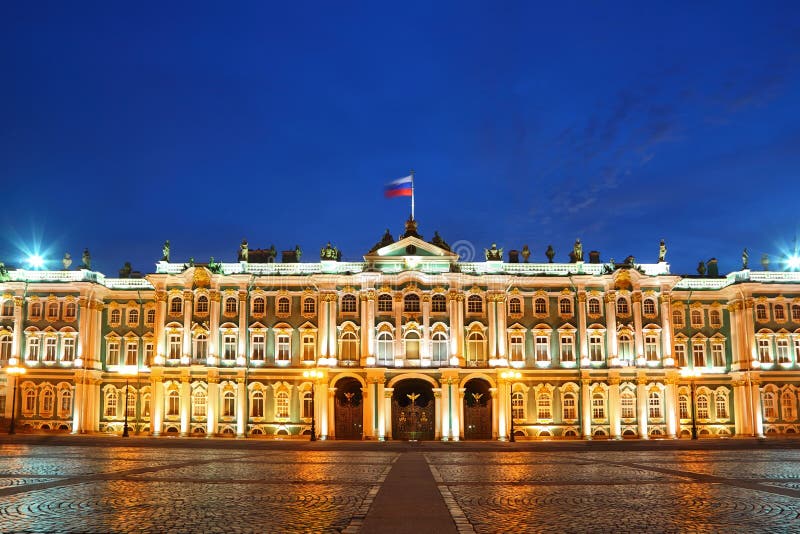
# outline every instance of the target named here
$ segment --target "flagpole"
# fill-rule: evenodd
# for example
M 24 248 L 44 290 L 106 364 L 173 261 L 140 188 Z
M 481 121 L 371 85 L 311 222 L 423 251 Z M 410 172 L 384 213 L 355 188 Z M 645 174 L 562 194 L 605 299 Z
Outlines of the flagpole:
M 413 168 L 410 172 L 411 180 L 411 193 L 412 191 L 411 200 L 411 219 L 413 220 L 415 219 L 414 215 L 415 209 L 414 186 L 414 171 Z

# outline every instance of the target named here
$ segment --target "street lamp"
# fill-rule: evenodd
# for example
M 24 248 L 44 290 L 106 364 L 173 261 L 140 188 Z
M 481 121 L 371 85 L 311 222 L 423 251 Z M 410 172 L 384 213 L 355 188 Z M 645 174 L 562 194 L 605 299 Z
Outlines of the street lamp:
M 15 434 L 15 422 L 16 406 L 17 388 L 18 390 L 17 377 L 15 379 L 12 397 L 12 408 L 10 424 L 8 434 L 11 435 Z M 26 368 L 15 365 L 6 368 L 7 375 L 14 375 L 19 376 L 26 373 Z
M 691 391 L 691 400 L 692 398 L 691 407 L 692 429 L 691 440 L 697 440 L 696 412 L 695 409 L 696 400 L 695 391 L 695 379 L 701 376 L 702 373 L 699 370 L 695 369 L 682 368 L 680 372 L 681 376 L 689 378 Z
M 515 442 L 513 408 L 513 380 L 521 378 L 521 373 L 516 371 L 505 371 L 500 374 L 502 379 L 506 381 L 509 385 L 510 410 L 509 414 L 510 424 L 510 431 L 509 442 Z
M 302 372 L 305 378 L 311 378 L 312 380 L 311 414 L 311 432 L 310 441 L 317 441 L 315 422 L 315 385 L 318 379 L 322 378 L 325 374 L 321 371 L 317 370 L 310 370 Z
M 122 437 L 126 438 L 129 437 L 128 416 L 128 396 L 129 378 L 133 374 L 127 366 L 122 366 L 118 372 L 121 375 L 125 377 L 125 386 L 124 393 L 125 397 L 124 410 L 124 423 Z

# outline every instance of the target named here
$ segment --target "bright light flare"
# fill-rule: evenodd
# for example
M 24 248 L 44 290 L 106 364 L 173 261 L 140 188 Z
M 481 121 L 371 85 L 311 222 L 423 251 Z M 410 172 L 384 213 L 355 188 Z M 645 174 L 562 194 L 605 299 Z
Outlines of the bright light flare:
M 786 263 L 787 267 L 791 270 L 796 270 L 800 269 L 800 256 L 798 255 L 792 255 L 787 258 Z
M 40 269 L 44 267 L 45 261 L 43 257 L 37 254 L 33 254 L 28 256 L 26 260 L 29 265 L 32 269 Z

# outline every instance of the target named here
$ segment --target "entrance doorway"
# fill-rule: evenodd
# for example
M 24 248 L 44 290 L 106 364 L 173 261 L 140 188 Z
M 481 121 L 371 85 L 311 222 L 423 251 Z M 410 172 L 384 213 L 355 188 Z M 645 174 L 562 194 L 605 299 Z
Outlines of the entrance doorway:
M 343 439 L 358 440 L 362 439 L 363 433 L 363 399 L 360 382 L 353 378 L 347 377 L 337 382 L 335 396 L 335 435 L 336 439 Z
M 492 439 L 492 396 L 489 382 L 478 378 L 469 380 L 465 385 L 464 402 L 464 439 L 487 440 Z
M 399 382 L 395 385 L 392 400 L 392 434 L 394 439 L 405 440 L 435 440 L 435 404 L 432 386 L 429 382 L 419 379 L 407 379 Z

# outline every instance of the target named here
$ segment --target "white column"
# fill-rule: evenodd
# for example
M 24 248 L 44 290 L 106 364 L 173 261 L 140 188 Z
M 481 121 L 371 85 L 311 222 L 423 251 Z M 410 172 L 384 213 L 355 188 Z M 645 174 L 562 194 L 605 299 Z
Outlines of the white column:
M 327 413 L 328 437 L 335 438 L 335 408 L 334 408 L 336 388 L 328 388 L 328 398 L 326 399 Z
M 668 375 L 665 381 L 664 397 L 665 401 L 665 415 L 667 427 L 667 437 L 673 439 L 677 437 L 678 419 L 679 415 L 677 412 L 677 397 L 676 378 Z
M 505 404 L 506 393 L 509 386 L 505 381 L 501 381 L 496 388 L 490 388 L 492 399 L 492 435 L 493 439 L 504 441 L 507 439 L 508 432 L 508 428 L 506 416 Z
M 338 345 L 337 340 L 337 327 L 338 323 L 337 312 L 337 299 L 336 294 L 331 294 L 329 298 L 329 328 L 328 326 L 329 345 L 328 350 L 329 358 L 337 358 L 337 349 Z
M 375 295 L 374 291 L 370 291 L 368 295 L 368 319 L 366 327 L 362 327 L 362 335 L 368 336 L 368 345 L 367 354 L 370 356 L 376 356 L 375 343 Z M 363 329 L 366 328 L 366 332 L 364 332 Z
M 610 432 L 613 439 L 621 439 L 621 419 L 620 390 L 619 386 L 620 380 L 618 376 L 614 377 L 609 377 L 609 391 L 608 395 L 609 401 L 609 412 Z
M 402 312 L 402 308 L 403 302 L 400 294 L 396 294 L 394 297 L 394 305 L 393 309 L 395 317 L 395 328 L 394 351 L 395 359 L 401 358 L 405 361 L 405 356 L 403 348 Z
M 751 405 L 750 410 L 753 415 L 753 422 L 755 426 L 754 433 L 757 438 L 764 438 L 763 427 L 763 422 L 761 404 L 761 395 L 760 382 L 753 378 L 750 385 L 750 403 Z
M 151 388 L 151 433 L 158 437 L 161 433 L 163 424 L 164 408 L 164 385 L 160 373 L 154 373 L 152 377 Z
M 83 430 L 83 416 L 85 392 L 85 387 L 83 375 L 86 373 L 82 370 L 75 372 L 74 382 L 73 413 L 71 434 L 80 434 Z M 11 394 L 13 390 L 8 389 L 7 396 L 6 417 L 10 417 L 11 403 L 8 399 L 11 399 Z M 14 387 L 16 383 L 9 380 L 16 377 L 8 376 L 9 382 L 9 387 Z
M 608 291 L 605 296 L 606 308 L 606 323 L 609 352 L 607 356 L 607 362 L 618 356 L 618 347 L 616 319 L 616 295 L 614 291 Z
M 673 346 L 672 333 L 671 318 L 670 303 L 671 299 L 670 295 L 665 293 L 661 297 L 660 309 L 661 319 L 661 326 L 662 358 L 662 362 L 668 358 L 673 358 Z M 674 365 L 678 365 L 676 361 Z
M 209 339 L 208 354 L 213 356 L 218 359 L 220 355 L 219 345 L 220 341 L 219 332 L 220 304 L 220 294 L 216 291 L 212 291 L 209 296 L 210 306 L 210 324 Z
M 464 439 L 464 404 L 465 388 L 457 388 L 458 395 L 457 399 L 458 419 L 459 424 L 458 433 L 459 439 Z
M 591 428 L 591 418 L 592 414 L 591 397 L 590 384 L 591 380 L 588 378 L 582 378 L 581 381 L 581 428 L 584 439 L 592 439 Z
M 217 434 L 217 428 L 219 397 L 219 391 L 218 378 L 214 377 L 209 377 L 208 381 L 207 402 L 207 437 L 211 437 Z
M 640 439 L 648 439 L 648 423 L 647 419 L 648 413 L 648 404 L 647 381 L 646 376 L 637 376 L 637 401 L 638 415 L 637 419 L 638 427 L 638 431 Z
M 366 365 L 366 359 L 370 354 L 370 341 L 368 325 L 369 321 L 369 301 L 367 292 L 362 291 L 359 296 L 360 300 L 360 322 L 359 324 L 361 328 L 360 345 L 360 364 L 362 367 Z M 367 427 L 365 425 L 365 432 Z
M 362 413 L 362 426 L 365 439 L 371 439 L 375 436 L 373 423 L 374 421 L 374 404 L 373 400 L 374 390 L 372 380 L 368 378 L 366 382 L 366 387 L 361 388 L 362 394 L 362 404 L 363 408 Z
M 503 359 L 507 358 L 506 342 L 507 340 L 506 332 L 507 328 L 506 323 L 506 312 L 505 295 L 503 294 L 496 295 L 497 300 L 496 304 L 497 324 L 496 343 L 497 341 L 497 357 Z
M 632 295 L 632 301 L 634 320 L 634 338 L 636 355 L 636 359 L 644 357 L 643 337 L 642 310 L 642 296 L 641 292 L 637 290 Z
M 449 378 L 445 379 L 443 377 L 441 392 L 441 402 L 442 412 L 440 420 L 441 426 L 441 440 L 446 441 L 451 437 L 450 416 L 451 404 L 450 406 L 451 398 L 450 393 L 451 387 Z
M 393 435 L 392 426 L 392 411 L 391 402 L 394 388 L 384 387 L 383 410 L 384 419 L 383 420 L 385 427 L 385 439 L 392 439 Z
M 461 365 L 464 365 L 464 349 L 465 345 L 464 340 L 464 326 L 465 300 L 464 295 L 460 293 L 458 296 L 457 306 L 458 314 L 457 326 L 458 344 L 458 354 Z M 463 418 L 459 418 L 459 423 L 463 422 Z M 459 430 L 459 437 L 464 433 Z M 463 405 L 461 409 L 463 411 Z
M 12 344 L 12 357 L 17 359 L 17 365 L 21 364 L 23 360 L 22 355 L 22 341 L 24 320 L 23 313 L 23 305 L 24 301 L 23 297 L 14 297 L 14 320 Z M 81 299 L 81 320 L 85 314 L 84 309 L 86 305 L 86 299 Z M 85 336 L 83 328 L 80 328 L 80 334 L 83 338 Z
M 76 358 L 84 359 L 87 352 L 87 349 L 89 342 L 88 334 L 90 329 L 89 324 L 90 315 L 89 312 L 89 300 L 85 297 L 80 297 L 78 301 L 79 310 L 78 333 L 76 352 Z M 16 327 L 17 323 L 15 321 L 15 339 L 16 337 Z M 18 357 L 20 354 L 12 353 Z M 15 308 L 15 316 L 16 314 L 16 306 Z M 15 347 L 17 346 L 15 340 Z
M 321 293 L 319 296 L 319 319 L 318 317 L 319 330 L 318 334 L 319 352 L 318 357 L 323 358 L 328 358 L 328 293 Z
M 191 402 L 191 392 L 190 377 L 186 376 L 181 377 L 180 394 L 180 432 L 182 436 L 188 436 L 190 432 Z
M 588 350 L 587 327 L 586 293 L 585 290 L 579 289 L 578 294 L 578 321 L 579 325 L 578 338 L 580 343 L 578 357 L 579 361 L 589 357 Z
M 383 378 L 376 380 L 375 389 L 376 387 L 375 405 L 378 413 L 377 422 L 377 436 L 382 442 L 386 437 L 386 423 L 385 421 L 387 416 L 385 410 L 385 387 Z
M 247 409 L 247 393 L 243 378 L 236 378 L 237 386 L 236 394 L 237 408 L 236 412 L 237 426 L 237 437 L 245 437 L 246 427 L 247 420 L 246 422 L 245 416 Z
M 318 382 L 315 387 L 315 414 L 317 430 L 320 436 L 324 439 L 330 436 L 328 421 L 328 388 L 327 377 Z
M 430 309 L 431 305 L 430 298 L 430 294 L 424 294 L 422 300 L 423 327 L 421 357 L 430 358 L 432 354 L 431 349 L 430 336 Z M 437 433 L 439 429 L 437 424 Z
M 435 432 L 434 439 L 438 440 L 441 439 L 441 426 L 442 395 L 441 388 L 433 388 L 434 398 L 435 404 L 434 408 L 435 416 L 435 421 L 434 426 Z
M 157 302 L 156 311 L 156 321 L 154 334 L 156 347 L 156 355 L 164 358 L 166 353 L 165 346 L 165 335 L 166 305 L 167 295 L 165 291 L 161 290 L 156 292 L 155 297 Z
M 488 341 L 489 351 L 488 358 L 493 359 L 497 358 L 496 335 L 497 324 L 496 315 L 496 302 L 492 293 L 488 293 L 486 296 L 488 303 Z
M 191 357 L 191 321 L 193 309 L 193 293 L 190 291 L 184 291 L 183 298 L 184 299 L 183 306 L 183 345 L 182 356 L 187 357 Z
M 238 295 L 239 302 L 239 306 L 238 310 L 239 314 L 238 323 L 238 340 L 237 357 L 246 357 L 246 350 L 249 333 L 247 321 L 248 306 L 247 293 L 241 290 Z

